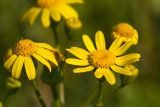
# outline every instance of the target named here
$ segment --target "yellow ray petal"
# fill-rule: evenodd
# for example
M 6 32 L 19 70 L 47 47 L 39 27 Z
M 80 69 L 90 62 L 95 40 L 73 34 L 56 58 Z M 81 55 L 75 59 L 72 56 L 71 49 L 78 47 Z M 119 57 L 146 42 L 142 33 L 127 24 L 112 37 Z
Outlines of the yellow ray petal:
M 133 43 L 131 42 L 127 42 L 122 45 L 122 46 L 117 49 L 115 53 L 117 57 L 118 56 L 121 55 L 127 51 L 129 47 L 130 48 L 131 47 Z
M 50 50 L 56 51 L 55 50 L 51 45 L 50 45 L 46 43 L 36 43 L 36 46 Z
M 114 51 L 118 48 L 119 48 L 123 41 L 123 38 L 119 37 L 115 39 L 111 45 L 109 49 L 110 51 Z
M 119 57 L 117 57 L 115 62 L 116 64 L 121 66 L 128 65 L 135 62 L 139 61 L 140 56 L 141 55 L 137 53 L 133 53 L 131 54 L 126 55 Z
M 109 84 L 114 85 L 116 83 L 116 79 L 113 73 L 110 69 L 104 69 L 103 72 L 105 78 L 108 82 Z
M 67 5 L 68 4 L 81 3 L 82 5 L 83 1 L 84 0 L 66 0 Z
M 45 7 L 42 11 L 42 13 L 41 20 L 44 27 L 49 27 L 50 25 L 50 10 L 46 8 Z
M 54 64 L 58 66 L 58 64 L 53 53 L 52 52 L 42 48 L 37 48 L 36 53 L 48 60 L 52 62 Z
M 25 57 L 21 56 L 18 56 L 13 65 L 12 70 L 12 76 L 17 79 L 19 79 L 19 78 L 21 74 L 21 72 L 23 65 Z
M 66 49 L 66 50 L 76 56 L 81 59 L 87 59 L 89 54 L 91 54 L 89 52 L 81 48 L 77 47 L 71 47 L 70 49 Z
M 101 68 L 97 68 L 97 69 L 94 73 L 95 77 L 99 79 L 103 77 L 103 70 Z
M 17 57 L 18 56 L 14 54 L 15 55 L 10 56 L 6 61 L 5 60 L 4 67 L 9 70 L 13 64 Z
M 95 51 L 95 48 L 91 40 L 87 35 L 83 35 L 83 37 L 82 35 L 83 41 L 85 45 L 88 50 L 88 51 L 92 52 Z
M 57 22 L 61 20 L 61 15 L 56 8 L 51 8 L 50 13 L 53 20 Z
M 37 60 L 48 68 L 51 73 L 51 66 L 48 61 L 39 55 L 35 53 L 33 53 L 33 57 L 37 59 Z
M 36 73 L 34 64 L 31 58 L 29 57 L 25 57 L 24 64 L 27 76 L 29 80 L 31 80 L 35 79 Z
M 91 71 L 95 68 L 91 66 L 86 66 L 88 67 L 77 68 L 72 71 L 75 73 L 82 73 Z
M 87 60 L 83 60 L 71 58 L 69 58 L 65 60 L 66 62 L 66 63 L 79 66 L 84 66 L 89 65 L 89 64 Z
M 37 7 L 32 7 L 34 8 L 31 8 L 26 12 L 22 18 L 22 20 L 24 20 L 28 18 L 30 25 L 34 25 L 33 24 L 36 18 L 39 14 L 41 11 L 41 9 Z
M 106 49 L 106 45 L 104 36 L 103 32 L 99 31 L 97 32 L 96 33 L 95 37 L 96 45 L 98 50 L 105 50 Z
M 118 73 L 130 76 L 132 75 L 132 72 L 127 69 L 114 65 L 111 66 L 111 67 L 113 71 L 117 72 Z
M 74 18 L 78 18 L 78 14 L 77 13 L 73 8 L 68 5 L 62 5 L 59 7 L 59 11 L 65 19 L 76 17 Z

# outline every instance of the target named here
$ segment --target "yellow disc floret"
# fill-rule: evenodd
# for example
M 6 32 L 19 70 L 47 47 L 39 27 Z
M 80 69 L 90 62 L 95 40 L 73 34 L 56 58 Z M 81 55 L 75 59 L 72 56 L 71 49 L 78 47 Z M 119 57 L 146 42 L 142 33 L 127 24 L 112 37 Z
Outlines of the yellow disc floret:
M 113 64 L 114 64 L 116 57 L 113 52 L 105 50 L 99 50 L 101 51 L 96 51 L 92 52 L 90 56 L 89 55 L 89 60 L 92 66 L 97 67 L 104 68 L 108 68 Z
M 126 23 L 121 23 L 119 24 L 113 28 L 113 31 L 118 35 L 123 36 L 127 38 L 129 38 L 133 36 L 135 32 L 134 31 L 133 27 L 130 25 Z
M 134 43 L 132 44 L 137 44 L 138 40 L 138 34 L 136 30 L 130 25 L 127 23 L 121 23 L 119 24 L 114 27 L 113 28 L 112 35 L 113 33 L 114 38 L 121 37 L 123 38 L 124 42 L 131 41 Z
M 30 56 L 35 52 L 36 48 L 36 44 L 32 41 L 28 39 L 23 39 L 19 41 L 13 46 L 13 48 L 12 49 L 14 54 L 24 56 Z

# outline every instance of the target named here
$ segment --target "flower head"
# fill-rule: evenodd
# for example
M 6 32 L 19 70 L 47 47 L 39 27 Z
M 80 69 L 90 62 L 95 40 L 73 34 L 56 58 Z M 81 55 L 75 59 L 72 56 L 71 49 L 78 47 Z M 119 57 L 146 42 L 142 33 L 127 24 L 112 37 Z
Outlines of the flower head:
M 83 3 L 83 1 L 81 0 L 37 0 L 37 6 L 35 6 L 29 9 L 24 15 L 22 19 L 24 20 L 27 19 L 29 21 L 30 25 L 34 25 L 33 24 L 37 16 L 41 13 L 41 20 L 44 27 L 49 27 L 51 23 L 50 20 L 50 16 L 54 21 L 59 22 L 61 20 L 61 16 L 62 16 L 66 19 L 73 17 L 77 18 L 79 17 L 77 12 L 70 6 L 70 4 L 79 3 Z
M 72 47 L 69 49 L 66 50 L 68 51 L 77 57 L 79 59 L 71 58 L 66 59 L 66 63 L 79 66 L 83 66 L 81 68 L 77 68 L 73 70 L 74 73 L 78 73 L 87 72 L 94 70 L 95 70 L 94 73 L 95 77 L 99 79 L 103 77 L 104 75 L 105 79 L 109 82 L 109 84 L 113 85 L 117 82 L 116 81 L 115 77 L 112 71 L 114 71 L 118 73 L 126 75 L 131 76 L 132 74 L 131 70 L 128 70 L 128 68 L 125 68 L 126 65 L 139 61 L 140 55 L 139 53 L 134 53 L 126 55 L 120 56 L 129 48 L 127 44 L 121 44 L 123 43 L 123 39 L 122 38 L 118 38 L 114 40 L 109 49 L 106 49 L 105 39 L 103 33 L 100 31 L 98 31 L 95 36 L 96 49 L 95 47 L 90 39 L 87 35 L 83 35 L 83 41 L 87 49 L 87 50 L 77 47 Z
M 114 38 L 122 37 L 124 42 L 126 42 L 131 41 L 135 46 L 138 42 L 138 34 L 136 29 L 135 29 L 130 25 L 126 23 L 119 23 L 119 24 L 113 27 L 113 29 L 112 33 Z
M 15 44 L 12 48 L 8 50 L 7 54 L 4 60 L 4 67 L 12 72 L 12 77 L 19 79 L 23 66 L 24 65 L 26 72 L 27 75 L 29 80 L 31 80 L 35 79 L 36 73 L 35 67 L 33 62 L 32 57 L 39 61 L 40 62 L 44 65 L 51 71 L 51 64 L 58 65 L 57 61 L 55 57 L 56 50 L 51 46 L 49 44 L 43 43 L 37 43 L 32 41 L 28 39 L 23 39 L 15 43 Z
M 68 18 L 70 19 L 66 19 L 66 23 L 67 27 L 71 29 L 76 29 L 74 30 L 79 29 L 82 27 L 82 24 L 80 20 L 78 19 L 80 18 Z

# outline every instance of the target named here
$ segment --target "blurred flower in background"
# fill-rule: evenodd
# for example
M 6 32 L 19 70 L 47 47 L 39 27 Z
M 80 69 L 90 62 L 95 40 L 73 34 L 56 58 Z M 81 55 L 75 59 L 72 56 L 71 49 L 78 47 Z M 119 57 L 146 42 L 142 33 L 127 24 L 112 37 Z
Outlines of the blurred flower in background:
M 113 38 L 118 38 L 119 37 L 123 38 L 124 43 L 125 42 L 129 42 L 128 41 L 133 43 L 135 46 L 138 42 L 138 35 L 137 30 L 132 27 L 132 26 L 127 23 L 119 23 L 118 25 L 114 26 L 112 32 Z
M 29 80 L 31 80 L 35 79 L 36 75 L 36 72 L 34 64 L 31 57 L 33 57 L 44 65 L 51 71 L 51 66 L 50 62 L 55 65 L 58 66 L 58 64 L 55 57 L 54 52 L 56 51 L 53 47 L 48 44 L 44 43 L 37 43 L 32 41 L 28 39 L 23 39 L 19 41 L 7 52 L 6 58 L 5 56 L 4 67 L 7 69 L 12 71 L 12 76 L 17 79 L 21 78 L 20 77 L 23 65 L 24 64 L 26 72 L 27 75 Z
M 79 18 L 72 17 L 74 18 L 70 18 L 66 19 L 66 26 L 71 29 L 76 29 L 74 30 L 79 29 L 82 27 L 82 24 L 80 20 L 79 19 Z
M 22 19 L 24 20 L 27 19 L 29 21 L 30 25 L 34 25 L 33 24 L 37 16 L 41 13 L 41 17 L 42 25 L 45 27 L 49 27 L 51 23 L 50 18 L 51 17 L 55 22 L 59 22 L 61 20 L 61 16 L 62 16 L 66 19 L 73 18 L 71 17 L 77 18 L 79 17 L 78 13 L 69 5 L 71 4 L 78 3 L 82 4 L 83 2 L 83 0 L 37 0 L 37 2 L 36 6 L 31 7 L 24 15 Z

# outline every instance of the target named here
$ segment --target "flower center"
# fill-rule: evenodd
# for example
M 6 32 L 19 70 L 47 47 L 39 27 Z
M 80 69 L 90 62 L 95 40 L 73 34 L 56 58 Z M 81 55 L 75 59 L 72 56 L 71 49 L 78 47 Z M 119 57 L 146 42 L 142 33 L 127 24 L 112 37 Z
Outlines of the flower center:
M 97 67 L 104 68 L 108 68 L 113 64 L 114 64 L 116 57 L 113 52 L 105 50 L 99 50 L 101 51 L 96 51 L 92 52 L 90 56 L 89 55 L 89 60 L 92 66 Z
M 58 0 L 38 0 L 37 3 L 40 7 L 44 8 L 48 8 L 56 4 L 57 1 L 60 1 Z
M 135 32 L 133 27 L 130 25 L 126 23 L 121 23 L 119 24 L 113 28 L 113 33 L 114 31 L 117 35 L 122 36 L 128 38 L 132 38 Z
M 18 41 L 13 47 L 12 49 L 14 54 L 24 56 L 30 56 L 34 53 L 36 48 L 36 44 L 30 40 L 28 39 L 23 39 L 19 41 Z

